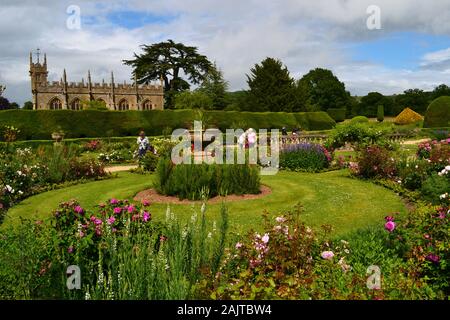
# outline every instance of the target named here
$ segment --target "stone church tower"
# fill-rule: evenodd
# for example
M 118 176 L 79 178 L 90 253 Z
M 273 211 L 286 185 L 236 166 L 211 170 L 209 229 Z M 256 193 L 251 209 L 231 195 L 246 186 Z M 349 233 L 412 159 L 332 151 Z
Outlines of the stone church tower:
M 59 110 L 63 109 L 76 110 L 81 110 L 85 102 L 94 101 L 98 101 L 104 103 L 109 110 L 117 110 L 121 111 L 132 110 L 151 110 L 155 109 L 162 110 L 164 102 L 164 88 L 162 82 L 159 84 L 138 85 L 136 79 L 132 85 L 125 82 L 120 84 L 115 84 L 113 72 L 109 83 L 92 83 L 90 72 L 89 70 L 86 83 L 84 79 L 80 82 L 68 82 L 65 68 L 60 81 L 48 82 L 47 57 L 44 53 L 44 61 L 40 63 L 38 51 L 36 63 L 33 60 L 32 53 L 30 53 L 30 67 L 31 87 L 33 99 L 33 110 Z

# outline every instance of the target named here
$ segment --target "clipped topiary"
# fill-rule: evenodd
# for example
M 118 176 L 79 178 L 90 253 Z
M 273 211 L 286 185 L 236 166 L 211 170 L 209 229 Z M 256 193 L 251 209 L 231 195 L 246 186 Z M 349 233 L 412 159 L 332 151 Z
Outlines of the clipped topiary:
M 379 122 L 383 122 L 384 120 L 384 107 L 383 105 L 379 105 L 377 108 L 377 121 Z
M 450 127 L 450 96 L 441 96 L 433 101 L 429 106 L 426 112 L 425 116 L 424 127 L 432 128 L 445 127 Z
M 369 121 L 369 119 L 367 117 L 363 116 L 357 116 L 353 118 L 352 118 L 350 122 L 353 124 L 358 123 L 368 123 Z
M 418 122 L 423 120 L 423 116 L 422 116 L 416 112 L 409 108 L 406 108 L 395 118 L 394 123 L 398 125 L 404 125 Z

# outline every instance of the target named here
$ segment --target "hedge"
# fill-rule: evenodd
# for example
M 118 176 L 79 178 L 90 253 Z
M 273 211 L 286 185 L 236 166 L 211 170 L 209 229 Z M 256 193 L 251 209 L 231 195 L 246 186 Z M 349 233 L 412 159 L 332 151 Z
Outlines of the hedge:
M 445 127 L 450 127 L 450 97 L 446 96 L 442 96 L 434 100 L 429 106 L 425 114 L 424 127 L 428 128 Z
M 224 131 L 228 128 L 240 128 L 269 129 L 285 127 L 292 128 L 300 125 L 303 130 L 327 130 L 335 127 L 335 121 L 324 112 L 298 113 L 261 113 L 228 111 L 206 111 L 202 114 L 195 110 L 162 110 L 140 111 L 109 111 L 87 110 L 80 111 L 64 110 L 5 110 L 0 112 L 0 132 L 5 125 L 12 125 L 20 129 L 20 133 L 18 137 L 21 140 L 50 140 L 52 132 L 59 130 L 65 131 L 65 138 L 107 137 L 136 136 L 140 130 L 145 130 L 148 136 L 154 136 L 171 133 L 173 129 L 180 128 L 192 129 L 193 121 L 203 119 L 208 127 L 215 127 Z
M 337 108 L 331 108 L 327 110 L 328 115 L 337 122 L 343 122 L 346 118 L 346 109 L 344 108 L 339 109 Z

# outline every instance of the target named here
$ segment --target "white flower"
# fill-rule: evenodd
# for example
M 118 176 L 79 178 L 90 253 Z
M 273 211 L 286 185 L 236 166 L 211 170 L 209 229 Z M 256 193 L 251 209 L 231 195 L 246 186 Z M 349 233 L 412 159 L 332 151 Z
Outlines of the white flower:
M 23 191 L 19 190 L 18 193 L 19 195 L 23 195 Z
M 441 201 L 442 200 L 447 198 L 448 197 L 448 193 L 446 193 L 441 195 L 440 196 Z

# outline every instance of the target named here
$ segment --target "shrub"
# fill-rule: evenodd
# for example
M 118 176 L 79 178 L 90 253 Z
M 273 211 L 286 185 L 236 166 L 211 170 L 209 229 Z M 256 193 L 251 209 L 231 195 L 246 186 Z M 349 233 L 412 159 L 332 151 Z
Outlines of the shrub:
M 346 143 L 350 143 L 358 148 L 373 144 L 377 144 L 389 147 L 389 142 L 385 138 L 385 132 L 371 127 L 366 124 L 362 123 L 352 123 L 348 124 L 343 124 L 336 127 L 331 133 L 328 138 L 326 142 L 326 148 L 333 149 L 345 146 Z
M 450 174 L 445 174 L 439 175 L 435 173 L 430 176 L 424 181 L 420 191 L 424 199 L 434 204 L 438 204 L 442 201 L 441 196 L 446 194 L 446 193 L 450 192 Z M 450 170 L 450 165 L 449 168 Z
M 450 97 L 446 96 L 442 96 L 434 100 L 429 106 L 425 114 L 424 127 L 428 128 L 439 127 L 450 127 Z
M 316 172 L 328 167 L 331 161 L 331 157 L 328 151 L 322 146 L 317 144 L 305 143 L 300 144 L 294 144 L 285 146 L 281 151 L 280 156 L 280 168 L 295 171 L 309 171 Z
M 398 125 L 405 125 L 415 123 L 423 120 L 423 118 L 421 115 L 409 108 L 406 108 L 395 118 L 394 123 Z
M 147 152 L 144 156 L 139 159 L 139 164 L 140 166 L 144 171 L 153 172 L 156 170 L 159 158 L 158 157 L 155 153 L 151 152 Z
M 205 197 L 208 198 L 219 195 L 238 194 L 236 195 L 249 194 L 255 194 L 260 193 L 260 183 L 259 170 L 257 166 L 245 164 L 207 165 L 209 164 L 186 164 L 174 165 L 169 158 L 161 158 L 156 169 L 157 179 L 155 187 L 159 193 L 171 196 L 177 196 L 181 199 L 199 200 Z
M 379 105 L 377 108 L 377 121 L 379 122 L 383 122 L 384 120 L 384 107 L 383 105 Z
M 400 179 L 401 184 L 406 188 L 410 190 L 416 190 L 421 188 L 423 182 L 428 175 L 428 164 L 426 161 L 416 160 L 403 159 L 397 162 L 397 169 L 398 175 Z
M 360 176 L 364 178 L 391 178 L 395 176 L 396 170 L 395 161 L 391 154 L 389 150 L 383 148 L 376 145 L 374 145 L 363 148 L 357 158 L 357 166 L 353 168 L 353 174 Z
M 341 122 L 345 120 L 346 118 L 346 109 L 344 108 L 339 109 L 333 108 L 331 108 L 326 111 L 331 118 L 337 122 Z
M 354 124 L 359 123 L 368 123 L 369 121 L 369 119 L 367 117 L 363 116 L 355 116 L 357 117 L 353 117 L 350 121 L 350 123 Z

